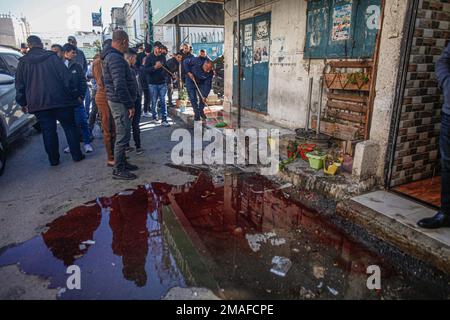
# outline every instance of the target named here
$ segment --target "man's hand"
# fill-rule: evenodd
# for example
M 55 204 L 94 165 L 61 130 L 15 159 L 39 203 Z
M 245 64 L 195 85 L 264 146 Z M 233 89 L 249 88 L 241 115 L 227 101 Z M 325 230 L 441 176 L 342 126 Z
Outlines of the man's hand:
M 23 106 L 22 108 L 22 112 L 26 114 L 30 111 L 29 110 L 27 106 Z
M 132 119 L 135 115 L 135 108 L 133 107 L 129 109 L 128 110 L 128 114 L 130 119 Z
M 203 100 L 204 104 L 208 105 L 208 101 L 207 98 L 204 98 Z
M 161 69 L 163 65 L 162 64 L 160 61 L 157 61 L 155 65 L 156 70 L 157 69 Z

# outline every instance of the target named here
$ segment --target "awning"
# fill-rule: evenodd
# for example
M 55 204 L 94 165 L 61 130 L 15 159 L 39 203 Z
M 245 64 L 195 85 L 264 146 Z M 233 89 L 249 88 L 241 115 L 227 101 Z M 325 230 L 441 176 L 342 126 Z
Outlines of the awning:
M 180 25 L 201 26 L 224 26 L 224 17 L 223 0 L 212 0 L 208 1 L 202 0 L 151 0 L 154 19 L 154 25 L 169 24 L 175 24 L 177 16 L 179 20 Z

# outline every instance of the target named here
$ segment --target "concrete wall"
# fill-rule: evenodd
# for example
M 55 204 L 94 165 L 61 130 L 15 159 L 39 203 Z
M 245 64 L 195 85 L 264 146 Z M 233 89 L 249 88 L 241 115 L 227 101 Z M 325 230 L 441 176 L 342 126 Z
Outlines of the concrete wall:
M 268 116 L 257 115 L 262 119 L 273 122 L 292 129 L 304 127 L 306 123 L 306 115 L 309 77 L 313 77 L 315 81 L 313 96 L 314 109 L 316 113 L 319 97 L 319 80 L 324 68 L 324 60 L 303 60 L 306 32 L 306 18 L 307 2 L 296 0 L 266 1 L 249 0 L 242 2 L 242 19 L 248 18 L 268 12 L 272 12 L 271 40 L 271 47 L 269 69 L 269 85 Z M 225 102 L 227 107 L 232 103 L 233 89 L 233 51 L 234 43 L 233 26 L 236 19 L 235 1 L 226 3 L 225 22 Z
M 395 97 L 401 53 L 401 47 L 404 34 L 404 28 L 408 5 L 408 1 L 402 0 L 386 0 L 386 4 L 384 10 L 384 20 L 382 28 L 377 77 L 376 88 L 376 94 L 374 102 L 370 135 L 370 139 L 376 142 L 380 145 L 380 153 L 378 161 L 378 169 L 377 173 L 379 180 L 384 179 L 384 174 L 386 154 L 387 150 Z

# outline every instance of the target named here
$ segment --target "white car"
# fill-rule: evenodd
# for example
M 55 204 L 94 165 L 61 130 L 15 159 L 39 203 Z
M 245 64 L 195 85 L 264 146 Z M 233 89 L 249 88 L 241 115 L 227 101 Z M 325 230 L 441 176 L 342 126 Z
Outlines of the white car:
M 16 96 L 15 83 L 15 73 L 17 69 L 18 59 L 23 55 L 13 50 L 0 47 L 0 175 L 2 175 L 5 169 L 8 145 L 32 126 L 36 126 L 37 122 L 35 117 L 31 115 L 23 113 L 21 108 L 15 101 Z

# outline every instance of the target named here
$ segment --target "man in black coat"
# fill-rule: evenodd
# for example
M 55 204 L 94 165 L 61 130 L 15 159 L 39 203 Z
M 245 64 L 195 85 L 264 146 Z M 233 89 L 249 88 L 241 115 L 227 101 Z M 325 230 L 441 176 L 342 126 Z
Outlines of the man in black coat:
M 134 180 L 138 177 L 129 171 L 139 170 L 136 166 L 129 164 L 126 159 L 126 150 L 130 141 L 132 120 L 135 114 L 135 104 L 137 97 L 137 90 L 134 79 L 129 66 L 124 58 L 124 54 L 129 50 L 129 38 L 126 32 L 122 30 L 115 30 L 113 36 L 112 47 L 108 48 L 102 53 L 103 67 L 103 78 L 107 96 L 108 103 L 113 116 L 116 128 L 116 141 L 114 151 L 115 166 L 113 174 L 113 179 L 126 180 Z
M 41 39 L 35 36 L 30 36 L 27 40 L 30 50 L 27 55 L 20 59 L 16 75 L 16 102 L 23 107 L 25 111 L 34 114 L 40 122 L 42 130 L 45 148 L 51 165 L 56 167 L 60 162 L 59 143 L 57 131 L 57 121 L 59 121 L 64 130 L 73 160 L 77 162 L 84 158 L 80 149 L 79 140 L 74 115 L 74 109 L 78 104 L 76 97 L 79 94 L 72 84 L 70 75 L 68 70 L 64 65 L 60 58 L 53 52 L 44 50 Z
M 168 99 L 168 105 L 170 108 L 174 107 L 173 103 L 173 99 L 174 83 L 177 79 L 177 75 L 179 74 L 179 70 L 180 64 L 182 61 L 182 54 L 180 53 L 176 53 L 172 58 L 167 61 L 166 66 L 168 70 L 172 73 L 167 75 Z
M 440 149 L 441 153 L 441 162 L 442 166 L 441 173 L 441 210 L 434 217 L 421 220 L 418 224 L 421 227 L 427 229 L 436 229 L 445 227 L 450 228 L 450 44 L 449 44 L 436 64 L 436 75 L 444 96 L 444 103 L 441 115 Z
M 91 145 L 91 136 L 89 127 L 88 122 L 88 115 L 84 107 L 83 103 L 88 86 L 85 74 L 81 66 L 76 62 L 77 52 L 77 48 L 71 44 L 67 44 L 63 46 L 63 50 L 64 62 L 69 71 L 74 85 L 76 89 L 79 94 L 78 99 L 79 105 L 74 109 L 75 115 L 75 119 L 79 132 L 83 139 L 84 145 L 84 149 L 86 153 L 92 153 L 93 149 Z

